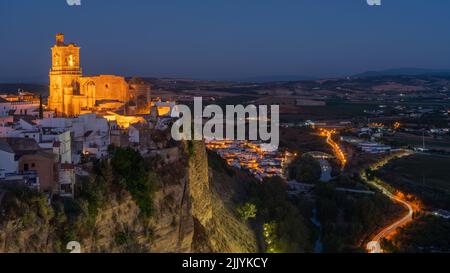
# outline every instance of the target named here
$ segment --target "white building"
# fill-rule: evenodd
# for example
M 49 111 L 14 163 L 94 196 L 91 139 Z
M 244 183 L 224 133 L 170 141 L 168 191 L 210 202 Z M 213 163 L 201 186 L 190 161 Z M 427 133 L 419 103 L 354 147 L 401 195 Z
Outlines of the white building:
M 14 117 L 4 117 L 0 119 L 0 137 L 5 138 L 13 137 L 18 138 L 28 138 L 36 140 L 38 143 L 40 139 L 40 133 L 38 127 L 31 123 L 21 118 L 18 122 L 14 122 Z
M 85 114 L 75 118 L 53 118 L 38 120 L 38 122 L 42 128 L 50 128 L 53 130 L 60 130 L 61 132 L 70 131 L 72 138 L 72 142 L 80 143 L 80 145 L 74 145 L 80 147 L 79 149 L 71 151 L 72 155 L 72 162 L 76 164 L 79 160 L 79 155 L 80 153 L 93 155 L 99 158 L 103 157 L 107 155 L 107 149 L 110 144 L 110 131 L 108 122 L 105 118 L 97 116 L 96 114 Z M 63 139 L 59 139 L 60 142 L 67 142 L 67 136 L 62 136 Z M 68 145 L 65 150 L 67 152 Z
M 40 106 L 38 102 L 28 101 L 9 101 L 5 102 L 3 101 L 0 106 L 2 106 L 3 111 L 7 116 L 7 114 L 20 115 L 28 115 L 32 116 L 37 114 Z M 8 112 L 4 111 L 8 110 Z
M 382 144 L 374 142 L 361 142 L 363 143 L 359 143 L 358 145 L 361 149 L 363 152 L 374 153 L 383 153 L 390 152 L 392 148 L 389 146 Z
M 82 115 L 75 119 L 72 129 L 74 134 L 75 141 L 83 141 L 83 154 L 89 154 L 94 155 L 98 158 L 104 157 L 108 154 L 107 149 L 111 142 L 110 139 L 110 130 L 108 122 L 105 118 L 97 116 L 96 114 L 85 114 L 87 115 Z
M 133 144 L 139 144 L 140 140 L 139 124 L 135 125 L 131 125 L 128 129 L 129 135 L 129 142 Z
M 42 132 L 41 133 L 41 141 L 39 144 L 40 147 L 44 149 L 52 149 L 54 154 L 58 155 L 59 162 L 63 164 L 68 163 L 72 163 L 71 134 L 70 130 L 64 129 L 41 128 Z
M 11 173 L 17 173 L 18 171 L 18 163 L 15 159 L 15 154 L 13 150 L 12 150 L 7 142 L 0 140 L 0 179 L 6 178 L 5 177 L 5 175 Z

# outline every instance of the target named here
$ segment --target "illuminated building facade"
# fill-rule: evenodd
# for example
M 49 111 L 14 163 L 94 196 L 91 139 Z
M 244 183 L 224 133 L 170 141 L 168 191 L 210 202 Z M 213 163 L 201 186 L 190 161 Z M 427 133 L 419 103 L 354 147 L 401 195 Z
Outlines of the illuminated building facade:
M 56 43 L 52 48 L 52 67 L 49 74 L 50 80 L 50 96 L 48 102 L 48 108 L 56 113 L 57 116 L 64 116 L 71 117 L 86 113 L 94 112 L 98 102 L 104 101 L 115 102 L 119 105 L 123 106 L 134 97 L 130 93 L 130 87 L 124 77 L 111 75 L 102 75 L 84 78 L 80 64 L 80 47 L 74 44 L 65 44 L 64 35 L 60 33 L 56 35 Z M 139 93 L 139 97 L 147 95 L 149 96 L 143 100 L 146 102 L 150 100 L 149 86 L 144 94 Z M 132 87 L 138 89 L 135 83 Z M 139 86 L 139 90 L 144 88 Z

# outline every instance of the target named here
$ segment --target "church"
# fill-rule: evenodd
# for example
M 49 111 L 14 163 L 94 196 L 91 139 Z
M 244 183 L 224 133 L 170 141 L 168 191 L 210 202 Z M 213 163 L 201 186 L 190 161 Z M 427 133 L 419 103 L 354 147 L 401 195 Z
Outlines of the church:
M 128 114 L 144 114 L 148 112 L 151 99 L 150 96 L 150 85 L 141 80 L 133 79 L 128 83 L 124 77 L 111 75 L 103 75 L 88 77 L 84 76 L 80 64 L 80 47 L 74 44 L 65 44 L 64 35 L 60 33 L 56 35 L 56 44 L 51 48 L 52 54 L 52 66 L 49 75 L 50 80 L 48 106 L 49 110 L 54 111 L 56 116 L 65 117 L 71 117 L 103 110 L 125 110 L 132 109 L 133 112 Z

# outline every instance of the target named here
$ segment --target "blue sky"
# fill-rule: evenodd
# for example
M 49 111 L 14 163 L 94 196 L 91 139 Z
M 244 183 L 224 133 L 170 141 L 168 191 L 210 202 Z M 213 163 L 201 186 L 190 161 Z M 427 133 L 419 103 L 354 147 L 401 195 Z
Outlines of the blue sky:
M 25 81 L 46 81 L 50 63 L 50 51 L 56 32 L 64 32 L 67 42 L 74 42 L 81 46 L 81 61 L 85 74 L 107 74 L 174 77 L 186 77 L 221 80 L 274 75 L 305 75 L 318 77 L 343 76 L 364 71 L 401 67 L 450 68 L 450 0 L 382 0 L 382 7 L 369 7 L 364 0 L 129 0 L 82 0 L 81 7 L 69 7 L 64 0 L 0 0 L 0 82 Z

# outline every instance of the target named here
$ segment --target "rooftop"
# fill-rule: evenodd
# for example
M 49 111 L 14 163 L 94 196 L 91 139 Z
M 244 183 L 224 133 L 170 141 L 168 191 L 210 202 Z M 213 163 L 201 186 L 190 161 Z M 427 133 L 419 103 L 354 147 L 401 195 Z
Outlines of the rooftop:
M 5 140 L 1 139 L 0 140 L 0 151 L 2 151 L 10 153 L 14 153 L 14 152 L 7 142 Z

